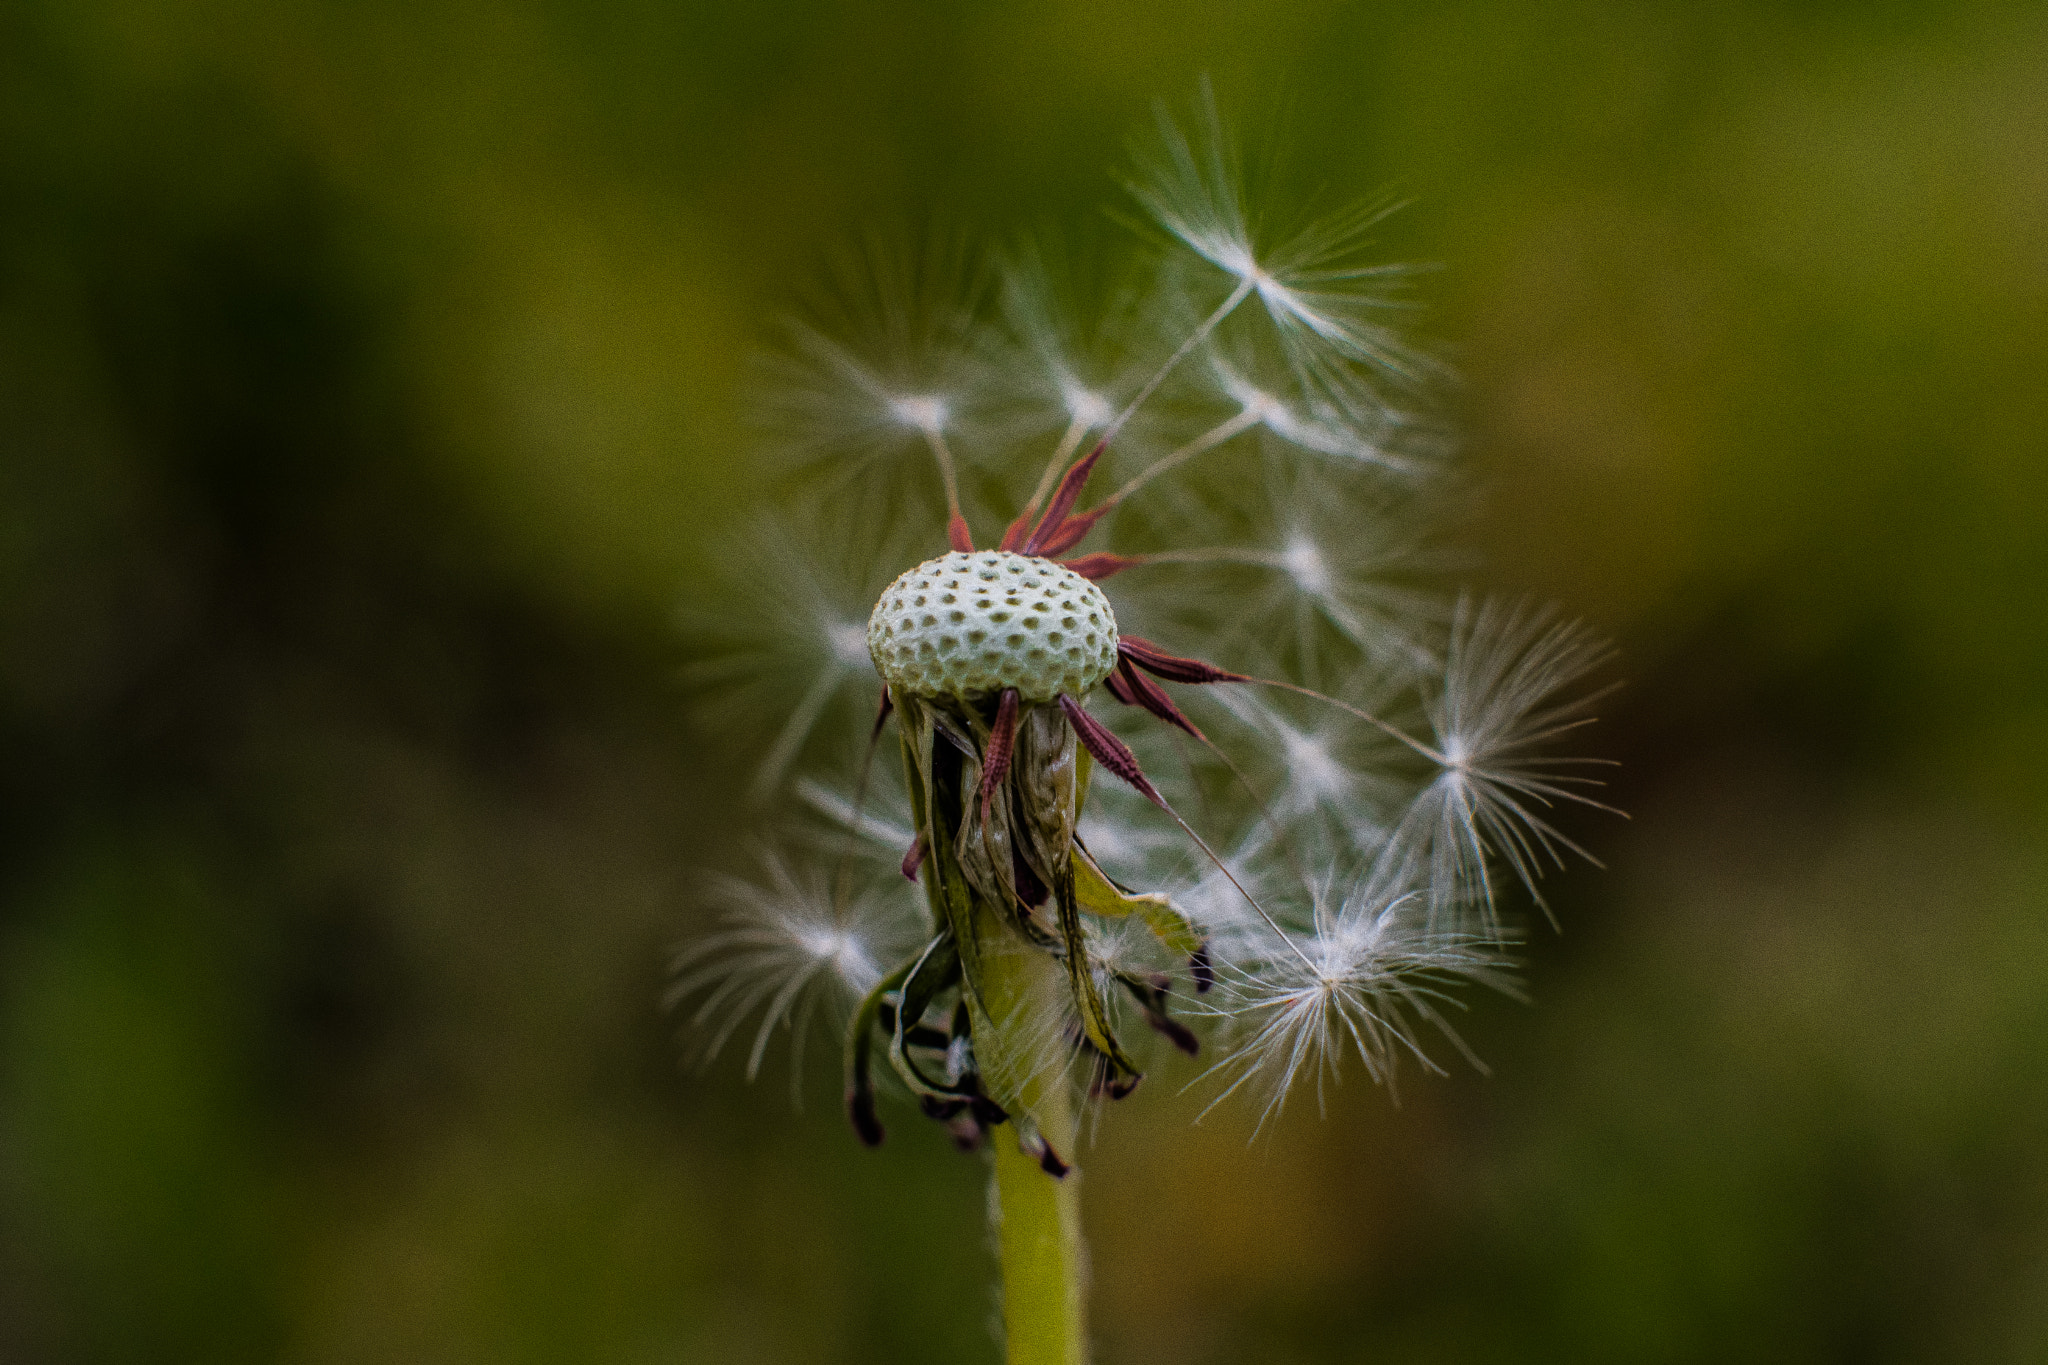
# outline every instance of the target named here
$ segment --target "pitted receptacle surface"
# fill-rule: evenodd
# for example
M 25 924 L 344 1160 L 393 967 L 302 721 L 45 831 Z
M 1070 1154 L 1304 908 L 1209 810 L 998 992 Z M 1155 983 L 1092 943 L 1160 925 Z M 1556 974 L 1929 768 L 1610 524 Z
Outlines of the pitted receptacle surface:
M 1107 677 L 1116 664 L 1117 628 L 1109 603 L 1095 583 L 1047 559 L 993 550 L 950 553 L 909 570 L 889 585 L 871 615 L 867 635 L 870 654 L 883 680 L 891 687 L 918 696 L 978 697 L 1014 687 L 1025 701 L 1048 702 L 1061 693 L 1078 698 Z

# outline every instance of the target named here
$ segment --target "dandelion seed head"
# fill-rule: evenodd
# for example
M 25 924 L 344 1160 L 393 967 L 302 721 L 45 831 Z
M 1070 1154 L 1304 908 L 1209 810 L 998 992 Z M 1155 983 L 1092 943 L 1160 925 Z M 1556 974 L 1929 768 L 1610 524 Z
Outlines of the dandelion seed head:
M 1069 569 L 1045 559 L 1000 550 L 951 553 L 906 571 L 882 593 L 865 631 L 867 647 L 884 682 L 913 696 L 971 698 L 1016 689 L 1023 701 L 1048 702 L 1063 694 L 1078 698 L 1106 678 L 1116 665 L 1118 633 L 1114 614 L 1100 587 Z

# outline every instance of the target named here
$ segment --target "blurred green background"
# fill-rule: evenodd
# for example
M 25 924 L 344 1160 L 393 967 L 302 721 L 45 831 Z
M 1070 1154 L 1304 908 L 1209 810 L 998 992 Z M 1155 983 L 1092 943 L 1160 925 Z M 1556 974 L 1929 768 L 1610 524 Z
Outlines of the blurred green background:
M 822 1072 L 792 1113 L 786 1086 L 685 1071 L 657 1002 L 666 947 L 696 923 L 692 868 L 735 864 L 730 758 L 759 739 L 692 728 L 672 617 L 754 495 L 745 356 L 833 248 L 868 224 L 1090 222 L 1111 199 L 1124 137 L 1208 72 L 1241 124 L 1275 129 L 1304 185 L 1414 197 L 1385 231 L 1389 256 L 1438 262 L 1424 330 L 1456 353 L 1473 458 L 1492 491 L 1474 535 L 1489 583 L 1561 599 L 1619 639 L 1628 680 L 1597 734 L 1634 822 L 1574 821 L 1611 864 L 1555 885 L 1564 930 L 1531 946 L 1532 1006 L 1476 1000 L 1469 1035 L 1495 1076 L 1409 1077 L 1397 1108 L 1360 1078 L 1261 1137 L 1159 1084 L 1114 1114 L 1083 1161 L 1104 1361 L 2039 1361 L 2048 1358 L 2048 187 L 2048 16 L 2038 4 L 1084 3 L 691 5 L 643 0 L 13 0 L 0 11 L 0 1358 L 10 1362 L 992 1362 L 981 1168 L 908 1119 L 878 1154 L 851 1141 Z

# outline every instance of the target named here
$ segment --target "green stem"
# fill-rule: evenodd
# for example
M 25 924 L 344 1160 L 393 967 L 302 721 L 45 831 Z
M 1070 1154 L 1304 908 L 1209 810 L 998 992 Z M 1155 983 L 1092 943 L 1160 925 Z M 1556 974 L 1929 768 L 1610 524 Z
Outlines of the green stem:
M 1072 1167 L 1062 1179 L 1048 1175 L 1036 1158 L 1022 1151 L 1010 1126 L 992 1133 L 994 1187 L 1008 1365 L 1085 1365 L 1087 1358 L 1085 1310 L 1085 1250 L 1080 1229 L 1079 1170 Z M 1074 1119 L 1064 1077 L 1052 1076 L 1026 1087 L 1026 1105 L 1044 1137 L 1069 1163 L 1073 1160 Z M 1028 974 L 1053 965 L 1036 952 L 992 953 L 988 971 L 990 994 L 1020 997 L 1031 987 Z M 1022 1012 L 1004 1008 L 1006 1001 L 993 1001 L 995 1018 L 1020 1018 Z
M 993 1153 L 993 1208 L 999 1245 L 1008 1365 L 1086 1365 L 1085 1253 L 1080 1230 L 1078 1169 L 1056 1178 L 1019 1147 L 1019 1130 L 1032 1123 L 1063 1159 L 1073 1160 L 1075 1120 L 1064 1073 L 1042 1067 L 1044 1038 L 1033 1038 L 1033 1021 L 1046 1018 L 1045 1000 L 1060 998 L 1066 988 L 1062 968 L 1052 956 L 1026 942 L 1001 909 L 973 890 L 960 864 L 953 840 L 972 792 L 962 792 L 957 761 L 937 761 L 946 754 L 924 700 L 908 696 L 898 700 L 912 808 L 929 847 L 922 875 L 936 925 L 951 928 L 960 957 L 963 995 L 973 1008 L 974 1047 L 984 1082 L 1014 1118 L 988 1135 Z M 1085 792 L 1088 766 L 1078 757 L 1071 800 L 1076 814 Z

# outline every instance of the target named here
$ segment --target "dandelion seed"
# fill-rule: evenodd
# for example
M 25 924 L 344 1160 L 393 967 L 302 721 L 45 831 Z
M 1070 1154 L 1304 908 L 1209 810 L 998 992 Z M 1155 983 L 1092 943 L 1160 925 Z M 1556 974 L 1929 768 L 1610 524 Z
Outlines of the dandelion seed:
M 1462 561 L 1437 543 L 1428 505 L 1403 491 L 1378 488 L 1362 470 L 1336 470 L 1269 457 L 1247 478 L 1232 480 L 1222 497 L 1226 507 L 1179 503 L 1164 523 L 1181 547 L 1130 557 L 1118 582 L 1120 602 L 1163 634 L 1227 642 L 1222 653 L 1270 659 L 1271 667 L 1318 690 L 1348 686 L 1362 676 L 1435 675 L 1441 666 L 1440 641 L 1451 607 L 1436 584 Z M 1198 543 L 1198 536 L 1214 536 L 1225 521 L 1225 543 Z
M 1059 432 L 1021 515 L 1031 516 L 1041 509 L 1057 481 L 1090 436 L 1108 430 L 1126 400 L 1146 381 L 1137 338 L 1150 329 L 1153 303 L 1131 282 L 1101 283 L 1056 240 L 1021 243 L 1004 260 L 1001 304 L 1005 353 L 996 363 L 1009 381 L 1018 415 L 1012 424 L 1028 439 Z M 1120 447 L 1133 445 L 1133 434 L 1127 427 L 1119 436 Z
M 949 520 L 958 521 L 962 512 L 959 473 L 952 446 L 961 436 L 975 437 L 974 407 L 990 386 L 992 355 L 978 320 L 988 281 L 958 236 L 934 232 L 920 249 L 893 250 L 876 241 L 840 260 L 813 317 L 786 323 L 784 347 L 769 359 L 769 401 L 762 415 L 792 464 L 823 476 L 825 486 L 842 502 L 855 497 L 887 507 L 889 495 L 918 484 L 903 478 L 914 456 L 936 469 Z
M 813 507 L 802 506 L 786 518 L 759 518 L 735 551 L 722 561 L 716 593 L 693 597 L 678 610 L 678 622 L 700 657 L 683 675 L 715 716 L 736 721 L 766 715 L 776 718 L 774 736 L 746 788 L 749 800 L 758 805 L 772 797 L 819 729 L 850 718 L 849 703 L 859 710 L 872 707 L 872 664 L 867 651 L 866 618 L 873 594 L 886 579 L 870 566 L 878 539 L 887 555 L 893 538 L 869 536 Z
M 928 439 L 942 434 L 945 430 L 948 410 L 943 398 L 925 395 L 906 395 L 887 399 L 888 409 L 900 423 L 925 435 Z
M 874 988 L 882 963 L 901 953 L 914 926 L 902 903 L 867 896 L 849 905 L 835 905 L 821 872 L 799 872 L 775 854 L 763 854 L 764 885 L 732 877 L 714 878 L 712 899 L 725 908 L 718 929 L 683 948 L 672 961 L 671 1009 L 688 1002 L 704 1058 L 715 1058 L 750 1018 L 757 1023 L 745 1068 L 750 1080 L 758 1073 L 773 1035 L 780 1030 L 789 1033 L 796 1053 L 792 1065 L 800 1069 L 803 1036 L 819 1008 L 842 1008 Z
M 1441 762 L 1438 774 L 1416 797 L 1397 834 L 1428 867 L 1431 906 L 1438 920 L 1475 905 L 1489 924 L 1495 922 L 1498 888 L 1492 864 L 1501 859 L 1548 914 L 1538 883 L 1546 863 L 1562 868 L 1567 850 L 1598 866 L 1598 860 L 1551 823 L 1547 813 L 1563 802 L 1616 812 L 1585 790 L 1601 784 L 1582 770 L 1598 760 L 1549 757 L 1543 746 L 1587 723 L 1591 698 L 1566 691 L 1607 658 L 1608 649 L 1577 624 L 1562 620 L 1551 610 L 1460 600 L 1452 625 L 1443 680 L 1428 710 Z
M 885 867 L 899 868 L 904 854 L 917 839 L 916 820 L 904 795 L 899 774 L 871 772 L 866 788 L 852 792 L 809 777 L 795 783 L 795 795 L 818 816 L 823 826 L 805 841 L 816 854 L 831 856 L 853 854 Z
M 1273 367 L 1256 348 L 1239 343 L 1230 353 L 1219 349 L 1209 360 L 1213 382 L 1220 395 L 1252 417 L 1267 436 L 1286 445 L 1342 463 L 1371 465 L 1398 476 L 1414 478 L 1428 471 L 1427 445 L 1417 440 L 1419 424 L 1411 416 L 1388 409 L 1371 390 L 1354 386 L 1347 393 L 1328 377 L 1313 391 L 1289 395 L 1299 384 Z
M 1238 281 L 1230 300 L 1257 295 L 1283 357 L 1309 384 L 1344 383 L 1346 362 L 1360 364 L 1407 385 L 1431 379 L 1437 368 L 1383 318 L 1400 309 L 1389 292 L 1405 281 L 1411 269 L 1363 260 L 1374 229 L 1396 205 L 1370 204 L 1313 220 L 1275 242 L 1262 241 L 1243 197 L 1243 181 L 1211 92 L 1205 87 L 1196 112 L 1197 136 L 1191 139 L 1162 105 L 1158 110 L 1156 144 L 1137 149 L 1139 172 L 1128 188 L 1159 224 L 1199 257 Z

